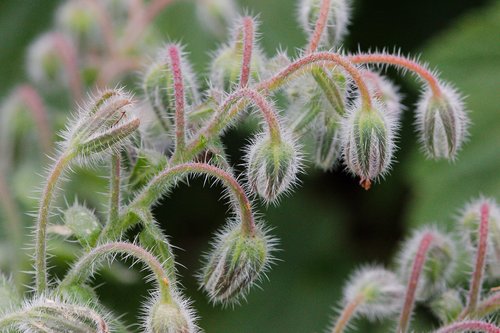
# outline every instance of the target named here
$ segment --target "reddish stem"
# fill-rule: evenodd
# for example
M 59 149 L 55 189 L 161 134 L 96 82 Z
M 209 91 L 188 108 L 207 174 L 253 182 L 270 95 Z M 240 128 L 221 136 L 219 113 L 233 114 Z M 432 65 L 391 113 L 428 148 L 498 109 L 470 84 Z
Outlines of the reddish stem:
M 46 155 L 51 152 L 52 144 L 52 131 L 49 122 L 48 118 L 48 114 L 42 99 L 36 90 L 31 86 L 26 84 L 18 87 L 18 93 L 20 97 L 26 104 L 33 118 L 38 129 L 41 144 Z
M 326 27 L 328 19 L 328 15 L 330 10 L 330 6 L 331 0 L 322 0 L 319 14 L 318 18 L 316 22 L 315 28 L 311 37 L 309 44 L 308 54 L 312 53 L 316 51 L 318 47 L 323 33 Z
M 359 90 L 364 108 L 371 109 L 372 104 L 370 94 L 368 88 L 364 82 L 361 73 L 353 64 L 350 59 L 331 52 L 317 52 L 305 56 L 292 63 L 274 76 L 265 81 L 262 81 L 257 87 L 258 90 L 273 90 L 280 86 L 287 78 L 305 68 L 306 66 L 319 63 L 323 66 L 341 66 L 352 78 Z
M 180 53 L 178 45 L 172 45 L 168 47 L 168 52 L 170 60 L 170 64 L 173 75 L 174 86 L 175 106 L 176 112 L 175 116 L 176 122 L 176 152 L 181 153 L 185 147 L 185 114 L 184 110 L 185 106 L 184 104 L 185 102 L 184 87 L 181 66 Z
M 69 85 L 76 102 L 80 101 L 82 97 L 82 86 L 80 74 L 78 66 L 77 54 L 75 49 L 65 37 L 60 33 L 53 33 L 53 39 L 54 45 L 60 55 L 65 67 L 68 74 L 69 81 Z
M 474 317 L 482 318 L 487 316 L 495 311 L 496 311 L 500 310 L 500 292 L 497 292 L 485 299 L 477 305 L 475 312 L 471 314 L 473 318 Z
M 482 204 L 481 209 L 479 231 L 479 240 L 474 269 L 472 276 L 468 298 L 467 305 L 462 316 L 464 316 L 475 311 L 479 300 L 482 286 L 483 275 L 485 269 L 487 249 L 489 222 L 489 213 L 490 209 L 489 204 L 486 202 Z
M 402 67 L 407 69 L 419 75 L 422 79 L 428 83 L 434 95 L 437 97 L 441 96 L 442 92 L 437 79 L 431 72 L 419 64 L 415 61 L 405 58 L 401 56 L 385 54 L 381 53 L 375 53 L 373 54 L 361 54 L 348 56 L 348 58 L 351 62 L 356 64 L 373 63 L 380 63 L 393 65 L 398 67 Z
M 240 88 L 247 87 L 250 75 L 251 60 L 253 49 L 254 32 L 254 28 L 253 19 L 247 16 L 243 18 L 243 55 L 241 72 L 240 77 Z
M 359 305 L 361 305 L 364 301 L 364 297 L 362 294 L 358 294 L 352 301 L 346 305 L 341 314 L 339 318 L 338 318 L 332 331 L 332 333 L 340 333 L 344 331 L 344 329 L 352 318 L 356 312 Z
M 400 318 L 396 332 L 399 333 L 406 333 L 409 325 L 411 314 L 413 310 L 415 299 L 415 295 L 417 288 L 420 276 L 422 272 L 426 259 L 427 253 L 434 239 L 434 235 L 430 232 L 426 232 L 423 236 L 421 240 L 414 260 L 410 277 L 407 285 L 404 306 Z
M 456 333 L 462 331 L 470 331 L 490 333 L 500 333 L 500 328 L 492 324 L 486 322 L 480 321 L 462 321 L 464 322 L 455 323 L 439 329 L 436 333 Z

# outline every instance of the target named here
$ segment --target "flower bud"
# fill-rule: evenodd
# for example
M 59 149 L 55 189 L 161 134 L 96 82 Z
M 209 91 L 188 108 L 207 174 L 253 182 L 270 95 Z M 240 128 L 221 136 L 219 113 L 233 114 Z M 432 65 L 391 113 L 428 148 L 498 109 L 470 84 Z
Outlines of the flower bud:
M 389 169 L 395 145 L 394 142 L 394 133 L 396 125 L 393 119 L 387 116 L 386 112 L 376 102 L 371 109 L 365 109 L 360 106 L 359 100 L 344 120 L 342 125 L 343 131 L 342 136 L 344 161 L 348 169 L 354 174 L 360 177 L 362 186 L 366 189 L 369 189 L 372 180 L 384 175 Z
M 485 198 L 481 198 L 474 201 L 463 210 L 459 220 L 460 230 L 471 255 L 475 254 L 477 250 L 479 238 L 479 228 L 481 217 L 481 208 L 484 203 L 487 203 L 489 207 L 488 226 L 487 252 L 486 256 L 487 262 L 487 273 L 490 278 L 495 279 L 500 278 L 500 208 L 494 199 Z
M 416 114 L 416 122 L 420 135 L 420 140 L 427 155 L 432 158 L 453 160 L 456 156 L 466 138 L 469 121 L 463 105 L 462 98 L 455 90 L 448 85 L 441 85 L 441 95 L 437 96 L 432 93 L 429 89 L 426 90 L 418 103 Z
M 398 259 L 401 278 L 406 282 L 410 278 L 414 261 L 422 239 L 430 232 L 432 235 L 432 241 L 427 251 L 425 262 L 420 275 L 415 297 L 419 300 L 426 300 L 437 293 L 443 290 L 455 270 L 457 258 L 457 250 L 454 242 L 448 235 L 433 229 L 429 231 L 428 229 L 424 229 L 415 233 L 412 238 L 403 244 L 403 248 Z
M 139 119 L 133 115 L 132 108 L 132 97 L 128 94 L 118 89 L 102 91 L 96 98 L 94 98 L 81 110 L 76 122 L 69 130 L 66 134 L 67 142 L 68 147 L 73 149 L 81 157 L 85 157 L 111 149 L 124 142 L 139 126 Z
M 95 244 L 102 228 L 102 226 L 93 212 L 86 207 L 77 203 L 67 209 L 64 213 L 64 221 L 66 226 L 70 229 L 72 233 L 83 246 L 91 246 Z
M 173 120 L 175 113 L 175 100 L 174 81 L 171 63 L 170 59 L 166 52 L 167 46 L 159 52 L 156 60 L 147 69 L 143 77 L 143 88 L 144 94 L 148 103 L 156 115 L 161 125 L 167 132 L 172 128 Z M 181 55 L 181 71 L 183 75 L 185 97 L 187 105 L 193 105 L 198 103 L 199 97 L 197 84 L 192 70 L 183 53 Z
M 318 117 L 316 129 L 313 134 L 315 137 L 315 157 L 314 161 L 315 165 L 326 171 L 331 169 L 336 165 L 336 161 L 340 158 L 342 150 L 341 143 L 341 118 L 336 114 L 331 112 L 327 113 L 325 112 Z
M 321 37 L 321 44 L 327 48 L 330 48 L 339 45 L 342 41 L 347 32 L 347 28 L 350 17 L 350 8 L 346 1 L 347 0 L 331 0 L 325 29 Z M 314 32 L 317 20 L 320 14 L 321 5 L 323 0 L 302 0 L 299 8 L 299 20 L 305 32 L 310 35 Z
M 431 300 L 429 304 L 432 311 L 442 323 L 449 323 L 455 320 L 459 316 L 463 309 L 463 304 L 459 292 L 453 289 L 449 289 L 437 295 Z
M 217 235 L 211 252 L 206 258 L 206 264 L 200 276 L 200 283 L 202 287 L 208 294 L 212 302 L 225 304 L 230 303 L 237 303 L 240 299 L 245 297 L 251 286 L 262 277 L 272 260 L 271 255 L 274 248 L 274 239 L 270 238 L 262 228 L 258 225 L 255 226 L 255 231 L 252 235 L 243 231 L 241 224 L 233 222 L 229 222 L 231 223 L 221 232 Z
M 208 28 L 212 33 L 219 37 L 224 36 L 228 25 L 233 19 L 233 18 L 238 16 L 237 6 L 233 0 L 200 0 L 196 2 L 196 13 L 203 26 Z
M 169 302 L 159 300 L 155 300 L 150 308 L 147 310 L 148 316 L 146 320 L 146 332 L 151 333 L 194 333 L 199 331 L 194 323 L 194 317 L 187 303 L 182 300 L 178 302 L 177 297 L 173 297 Z
M 275 140 L 266 134 L 257 137 L 251 145 L 248 151 L 246 159 L 248 181 L 252 189 L 258 193 L 266 202 L 275 202 L 281 194 L 289 191 L 296 181 L 297 175 L 300 169 L 300 158 L 298 150 L 293 140 L 289 135 L 285 134 L 279 140 Z
M 357 308 L 358 313 L 369 318 L 370 320 L 387 317 L 396 314 L 401 308 L 405 293 L 405 289 L 395 274 L 389 271 L 379 267 L 365 267 L 354 273 L 344 289 L 344 304 L 348 304 L 354 302 L 356 298 L 361 298 L 360 304 Z

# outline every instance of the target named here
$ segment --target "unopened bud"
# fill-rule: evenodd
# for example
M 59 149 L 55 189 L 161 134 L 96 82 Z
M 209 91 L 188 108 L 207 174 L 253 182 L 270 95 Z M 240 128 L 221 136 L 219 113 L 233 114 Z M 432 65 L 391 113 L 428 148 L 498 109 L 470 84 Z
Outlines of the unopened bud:
M 466 138 L 469 121 L 463 105 L 462 98 L 455 90 L 448 85 L 441 85 L 441 95 L 437 96 L 433 94 L 430 90 L 425 91 L 418 104 L 416 115 L 416 121 L 420 134 L 420 139 L 427 155 L 432 158 L 453 160 L 456 156 Z
M 72 233 L 83 246 L 91 246 L 95 244 L 102 228 L 102 226 L 93 212 L 86 207 L 77 203 L 67 209 L 64 213 L 64 221 L 66 226 L 70 229 Z
M 485 203 L 489 206 L 488 225 L 487 252 L 486 256 L 487 262 L 487 273 L 490 278 L 495 279 L 500 278 L 500 208 L 494 199 L 485 198 L 481 198 L 474 201 L 464 209 L 459 219 L 460 230 L 468 247 L 469 251 L 472 255 L 476 253 L 478 247 L 479 237 L 479 229 L 481 218 L 481 208 Z
M 426 300 L 437 293 L 443 290 L 451 277 L 456 266 L 457 256 L 457 252 L 454 241 L 448 235 L 434 229 L 430 230 L 424 229 L 415 233 L 414 236 L 403 244 L 403 248 L 399 257 L 399 261 L 400 275 L 404 281 L 408 281 L 412 272 L 412 268 L 419 248 L 423 238 L 430 233 L 432 234 L 432 240 L 426 254 L 425 262 L 420 275 L 415 297 L 419 300 Z
M 361 179 L 361 184 L 365 189 L 369 189 L 371 181 L 385 174 L 388 170 L 390 166 L 395 145 L 394 140 L 395 123 L 393 119 L 387 115 L 380 105 L 375 104 L 371 109 L 365 109 L 359 106 L 359 101 L 344 119 L 342 138 L 344 150 L 343 151 L 344 161 L 349 170 Z
M 257 224 L 253 235 L 243 231 L 240 224 L 232 222 L 227 228 L 218 234 L 214 243 L 212 251 L 207 257 L 207 262 L 200 276 L 200 283 L 209 296 L 212 302 L 225 304 L 230 303 L 237 303 L 243 297 L 244 297 L 253 284 L 261 278 L 271 262 L 272 261 L 271 254 L 274 248 L 275 241 L 271 238 Z
M 341 118 L 334 113 L 330 112 L 331 113 L 324 113 L 319 116 L 317 121 L 317 125 L 314 132 L 315 139 L 315 157 L 314 161 L 317 166 L 324 170 L 329 170 L 333 168 L 338 160 L 341 156 L 342 149 L 341 142 Z
M 199 331 L 194 323 L 194 316 L 187 303 L 182 300 L 177 300 L 177 297 L 173 297 L 170 301 L 155 300 L 151 307 L 147 310 L 148 316 L 146 320 L 146 332 L 157 333 L 194 333 Z
M 330 6 L 326 23 L 326 26 L 321 37 L 321 44 L 327 48 L 330 48 L 339 45 L 342 41 L 347 32 L 347 28 L 350 17 L 350 8 L 346 0 L 330 0 Z M 300 5 L 299 18 L 301 24 L 304 31 L 310 35 L 313 33 L 319 16 L 322 3 L 325 0 L 302 0 Z
M 432 311 L 442 323 L 449 323 L 455 320 L 459 316 L 463 309 L 463 304 L 459 292 L 453 289 L 449 289 L 433 297 L 429 304 Z
M 250 186 L 255 191 L 267 202 L 275 202 L 281 194 L 285 193 L 291 189 L 296 181 L 298 173 L 300 169 L 300 158 L 298 150 L 293 140 L 289 135 L 285 135 L 279 140 L 274 140 L 268 135 L 261 135 L 254 140 L 249 149 L 247 157 L 247 175 Z
M 344 303 L 347 304 L 354 302 L 358 297 L 361 301 L 357 308 L 357 312 L 362 315 L 367 317 L 372 320 L 387 317 L 399 312 L 404 298 L 405 288 L 394 273 L 379 267 L 367 267 L 359 270 L 351 277 L 344 290 Z

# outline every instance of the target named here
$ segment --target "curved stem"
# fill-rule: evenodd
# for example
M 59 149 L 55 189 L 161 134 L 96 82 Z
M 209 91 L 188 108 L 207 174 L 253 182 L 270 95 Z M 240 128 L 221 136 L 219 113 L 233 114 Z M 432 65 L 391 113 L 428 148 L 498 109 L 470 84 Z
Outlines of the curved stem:
M 247 16 L 243 18 L 243 50 L 242 65 L 240 77 L 240 88 L 247 87 L 250 75 L 251 59 L 253 50 L 254 32 L 254 23 L 252 18 Z
M 102 245 L 95 248 L 81 257 L 78 262 L 74 265 L 61 282 L 59 286 L 60 289 L 73 285 L 85 283 L 88 278 L 94 273 L 94 269 L 98 263 L 107 259 L 109 255 L 116 254 L 124 254 L 138 259 L 148 266 L 155 277 L 163 300 L 167 302 L 171 301 L 170 285 L 168 277 L 163 268 L 162 264 L 150 253 L 144 249 L 134 244 L 123 242 L 115 242 Z
M 479 239 L 474 268 L 466 307 L 460 317 L 465 317 L 469 313 L 475 312 L 480 296 L 486 261 L 489 220 L 489 213 L 490 209 L 489 205 L 486 201 L 481 207 L 480 218 L 480 223 L 478 233 Z
M 328 18 L 330 7 L 331 0 L 322 0 L 319 15 L 315 25 L 315 28 L 311 37 L 309 44 L 308 54 L 312 53 L 316 51 L 318 47 L 323 33 L 327 25 Z
M 434 237 L 432 233 L 428 231 L 422 238 L 419 245 L 413 264 L 411 273 L 406 290 L 405 301 L 396 332 L 399 333 L 406 333 L 408 328 L 411 315 L 414 306 L 416 289 L 418 284 L 420 275 L 423 269 L 426 259 L 427 253 L 433 241 Z
M 480 321 L 462 321 L 464 322 L 454 323 L 438 330 L 436 333 L 456 333 L 462 331 L 472 331 L 476 332 L 495 333 L 500 333 L 500 328 L 492 324 L 486 322 Z
M 44 188 L 41 199 L 37 217 L 35 246 L 34 265 L 35 269 L 36 289 L 37 293 L 42 293 L 47 287 L 47 257 L 46 253 L 47 241 L 46 237 L 47 227 L 49 221 L 51 206 L 56 188 L 64 171 L 75 155 L 71 152 L 66 152 L 57 160 L 48 177 L 47 182 Z
M 498 293 L 495 293 L 478 304 L 474 312 L 467 315 L 471 317 L 482 318 L 483 318 L 496 311 L 500 311 L 500 292 L 496 292 Z
M 175 108 L 175 115 L 176 123 L 175 121 L 176 131 L 176 146 L 175 150 L 177 154 L 182 154 L 185 148 L 185 114 L 184 110 L 185 106 L 184 104 L 185 102 L 184 87 L 181 66 L 180 53 L 179 49 L 177 45 L 171 45 L 168 49 L 168 53 L 170 61 L 171 68 L 173 75 L 174 86 Z
M 377 63 L 388 64 L 407 69 L 415 73 L 422 79 L 428 83 L 434 95 L 438 97 L 441 95 L 441 89 L 439 83 L 437 79 L 431 72 L 421 65 L 414 61 L 401 56 L 385 54 L 381 53 L 377 53 L 373 54 L 360 54 L 356 55 L 348 56 L 348 59 L 353 63 L 358 64 L 373 63 Z
M 244 190 L 233 176 L 226 171 L 211 165 L 202 163 L 185 163 L 174 166 L 163 171 L 151 180 L 147 186 L 137 195 L 129 206 L 129 210 L 134 207 L 149 207 L 154 204 L 157 200 L 175 184 L 178 177 L 184 176 L 190 174 L 203 174 L 211 176 L 221 181 L 228 190 L 232 197 L 232 201 L 236 203 L 238 207 L 237 212 L 242 222 L 242 226 L 245 232 L 253 235 L 255 231 L 255 223 L 250 202 Z
M 258 90 L 273 90 L 279 87 L 293 75 L 302 72 L 308 65 L 320 64 L 326 67 L 340 66 L 350 75 L 358 88 L 362 101 L 362 105 L 364 109 L 371 109 L 372 103 L 368 88 L 364 82 L 360 71 L 353 64 L 349 58 L 330 52 L 317 52 L 305 56 L 295 61 L 274 76 L 265 81 L 261 82 L 257 87 Z
M 349 303 L 345 306 L 340 316 L 337 320 L 332 330 L 332 333 L 342 333 L 349 322 L 353 317 L 357 310 L 358 306 L 364 302 L 364 296 L 361 294 L 359 294 Z

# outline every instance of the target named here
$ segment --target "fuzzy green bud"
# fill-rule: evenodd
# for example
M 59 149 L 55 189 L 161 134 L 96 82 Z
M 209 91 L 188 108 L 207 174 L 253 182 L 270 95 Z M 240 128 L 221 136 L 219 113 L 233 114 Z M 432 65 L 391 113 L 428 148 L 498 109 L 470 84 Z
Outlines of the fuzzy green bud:
M 83 246 L 91 246 L 95 244 L 102 228 L 101 224 L 93 212 L 88 208 L 77 203 L 67 209 L 64 213 L 64 224 L 70 229 L 72 233 Z
M 315 150 L 314 159 L 315 165 L 324 170 L 330 170 L 336 165 L 336 161 L 340 158 L 342 150 L 341 143 L 341 118 L 336 114 L 331 112 L 327 113 L 320 114 L 316 122 L 316 127 L 314 132 L 315 142 Z
M 466 138 L 468 125 L 469 121 L 463 105 L 462 98 L 454 89 L 447 85 L 441 87 L 442 93 L 438 96 L 432 94 L 429 90 L 424 93 L 418 104 L 416 115 L 416 123 L 419 129 L 420 137 L 424 150 L 429 157 L 436 159 L 446 159 L 453 160 L 456 156 Z
M 275 202 L 280 195 L 289 191 L 296 181 L 298 172 L 300 168 L 300 158 L 298 150 L 290 136 L 285 134 L 279 139 L 274 139 L 268 135 L 262 135 L 256 138 L 250 146 L 247 156 L 247 175 L 250 186 L 255 191 L 267 202 Z
M 203 288 L 208 294 L 212 302 L 225 304 L 230 303 L 237 303 L 243 297 L 244 297 L 252 285 L 261 278 L 271 261 L 271 253 L 274 247 L 274 240 L 267 235 L 257 224 L 254 234 L 250 234 L 244 231 L 239 223 L 231 222 L 224 230 L 217 235 L 211 252 L 207 257 L 206 264 L 200 276 L 200 283 Z
M 429 304 L 432 311 L 437 317 L 441 322 L 446 324 L 451 322 L 455 320 L 459 316 L 462 311 L 464 306 L 461 299 L 459 292 L 453 289 L 449 289 L 439 294 L 432 298 Z
M 193 333 L 198 332 L 197 328 L 193 321 L 193 316 L 185 301 L 176 301 L 174 298 L 169 301 L 165 301 L 155 300 L 152 306 L 147 310 L 148 314 L 146 321 L 146 332 L 155 333 Z
M 390 166 L 394 149 L 394 135 L 395 125 L 394 120 L 385 113 L 378 105 L 368 109 L 359 106 L 359 102 L 344 120 L 342 138 L 344 148 L 343 152 L 345 164 L 352 173 L 360 177 L 362 186 L 366 189 L 370 188 L 371 181 L 385 174 L 388 170 Z

